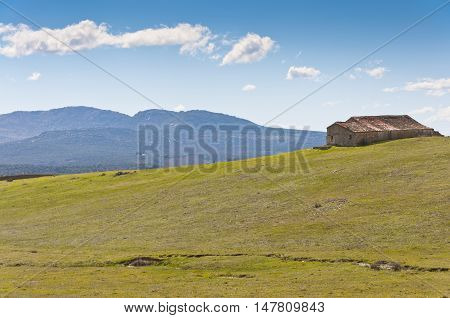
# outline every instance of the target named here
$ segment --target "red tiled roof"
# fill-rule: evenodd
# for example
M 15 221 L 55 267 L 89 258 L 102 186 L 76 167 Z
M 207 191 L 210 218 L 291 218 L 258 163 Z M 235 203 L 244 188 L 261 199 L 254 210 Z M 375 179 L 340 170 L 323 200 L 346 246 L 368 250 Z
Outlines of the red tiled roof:
M 353 132 L 359 132 L 382 131 L 402 130 L 419 129 L 432 129 L 419 123 L 407 115 L 384 115 L 382 116 L 370 116 L 352 117 L 345 122 L 336 122 L 335 124 L 339 125 Z

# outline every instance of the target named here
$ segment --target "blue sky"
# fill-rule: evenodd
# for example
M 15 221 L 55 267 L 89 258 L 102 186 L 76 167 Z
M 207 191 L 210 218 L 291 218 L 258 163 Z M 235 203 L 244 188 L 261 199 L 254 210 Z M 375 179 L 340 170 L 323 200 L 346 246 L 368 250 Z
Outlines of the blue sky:
M 301 98 L 411 24 L 446 1 L 442 0 L 384 1 L 104 1 L 21 1 L 3 0 L 18 11 L 45 28 L 57 38 L 74 46 L 84 55 L 123 80 L 168 110 L 202 109 L 234 115 L 264 124 Z M 269 125 L 325 130 L 333 121 L 344 120 L 353 115 L 410 114 L 417 120 L 450 135 L 450 4 L 442 10 L 276 120 Z M 65 48 L 12 11 L 0 5 L 0 114 L 20 110 L 42 110 L 73 105 L 92 106 L 132 114 L 155 106 Z

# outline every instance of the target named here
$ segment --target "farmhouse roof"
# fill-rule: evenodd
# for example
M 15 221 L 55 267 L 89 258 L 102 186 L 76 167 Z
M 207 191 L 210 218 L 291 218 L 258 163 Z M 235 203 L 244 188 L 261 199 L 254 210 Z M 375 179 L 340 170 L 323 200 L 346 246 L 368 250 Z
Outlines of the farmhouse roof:
M 407 115 L 383 115 L 381 116 L 368 116 L 352 117 L 344 122 L 336 122 L 336 124 L 349 130 L 353 132 L 360 132 L 383 131 L 403 130 L 422 129 L 432 129 L 425 126 L 416 121 Z

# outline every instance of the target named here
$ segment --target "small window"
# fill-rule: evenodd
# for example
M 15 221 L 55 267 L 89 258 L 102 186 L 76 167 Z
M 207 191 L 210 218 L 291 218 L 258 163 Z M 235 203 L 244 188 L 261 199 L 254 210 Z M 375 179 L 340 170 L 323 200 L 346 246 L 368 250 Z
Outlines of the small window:
M 333 136 L 330 136 L 330 140 L 333 141 Z
M 352 135 L 349 135 L 349 140 L 353 139 L 352 138 Z

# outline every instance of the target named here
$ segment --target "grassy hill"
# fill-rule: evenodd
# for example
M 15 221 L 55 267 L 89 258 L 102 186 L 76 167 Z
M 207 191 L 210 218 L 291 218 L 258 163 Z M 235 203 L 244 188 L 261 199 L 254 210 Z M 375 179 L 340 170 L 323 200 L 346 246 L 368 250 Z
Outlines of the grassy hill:
M 0 183 L 0 295 L 12 297 L 30 296 L 153 297 L 233 296 L 238 297 L 441 297 L 449 294 L 450 276 L 448 229 L 450 221 L 450 139 L 442 137 L 398 140 L 364 147 L 298 151 L 295 155 L 305 159 L 281 171 L 269 171 L 268 162 L 288 161 L 289 154 L 210 165 L 215 170 L 211 173 L 200 172 L 197 168 L 188 173 L 172 169 L 147 170 L 118 175 L 114 172 L 59 176 Z M 245 172 L 244 165 L 252 166 L 262 159 L 263 170 L 256 172 Z M 148 257 L 139 261 L 151 265 L 144 267 L 124 266 L 137 257 Z

